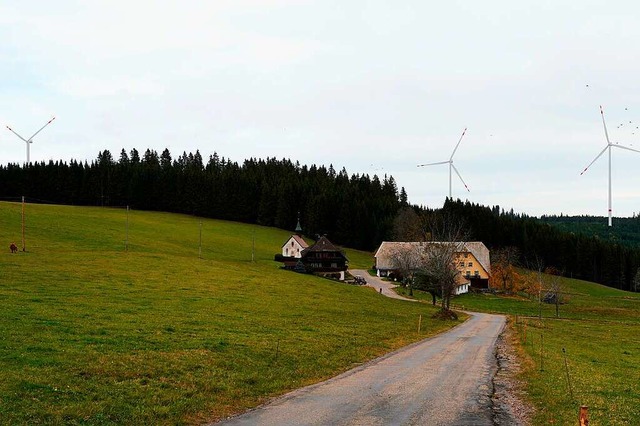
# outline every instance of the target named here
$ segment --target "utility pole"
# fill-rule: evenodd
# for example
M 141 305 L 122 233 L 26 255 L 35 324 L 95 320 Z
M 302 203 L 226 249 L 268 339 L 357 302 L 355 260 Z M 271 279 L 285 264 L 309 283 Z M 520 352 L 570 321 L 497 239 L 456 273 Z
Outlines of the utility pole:
M 255 262 L 255 230 L 253 230 L 252 233 L 252 257 L 251 261 L 254 262 Z
M 126 234 L 125 247 L 125 251 L 128 251 L 128 244 L 129 226 L 129 207 L 127 204 L 126 211 Z
M 22 215 L 21 213 L 22 219 L 22 251 L 26 253 L 25 234 L 25 198 L 26 197 L 22 196 Z
M 202 259 L 202 221 L 200 221 L 199 224 L 199 259 Z

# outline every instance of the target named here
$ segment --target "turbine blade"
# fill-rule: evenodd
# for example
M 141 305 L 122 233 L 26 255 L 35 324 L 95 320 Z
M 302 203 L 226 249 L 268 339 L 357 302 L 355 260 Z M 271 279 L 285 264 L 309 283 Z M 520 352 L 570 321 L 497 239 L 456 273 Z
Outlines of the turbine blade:
M 610 146 L 610 143 L 607 129 L 604 117 L 604 115 L 602 106 L 600 106 L 601 115 L 604 129 L 605 134 L 607 142 Z
M 609 148 L 609 145 L 607 145 L 595 158 L 581 173 L 580 175 L 583 175 L 592 164 L 596 162 L 595 161 Z
M 444 162 L 439 162 L 423 164 L 418 165 L 417 167 L 430 166 L 434 165 L 447 164 L 451 162 L 449 161 L 442 161 Z
M 470 190 L 467 185 L 464 181 L 457 169 L 452 163 L 451 166 L 463 184 L 467 190 L 469 193 L 470 191 Z
M 620 148 L 623 149 L 631 151 L 640 153 L 640 150 L 633 149 L 625 146 L 619 145 L 612 145 L 612 147 Z
M 465 128 L 455 148 L 454 149 L 450 158 L 450 160 L 452 160 L 460 144 L 462 139 L 464 136 L 466 132 L 467 128 Z
M 8 129 L 18 137 L 25 142 L 29 142 L 17 133 L 11 128 L 8 126 L 5 127 Z
M 55 120 L 55 116 L 50 120 L 36 132 L 27 140 L 31 141 L 33 137 L 34 137 L 46 127 L 54 120 Z

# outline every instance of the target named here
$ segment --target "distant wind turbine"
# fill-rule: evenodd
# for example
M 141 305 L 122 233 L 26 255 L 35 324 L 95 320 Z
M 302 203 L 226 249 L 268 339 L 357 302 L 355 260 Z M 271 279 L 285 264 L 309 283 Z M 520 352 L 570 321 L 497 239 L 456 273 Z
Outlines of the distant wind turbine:
M 617 144 L 612 144 L 609 139 L 608 133 L 604 117 L 602 106 L 600 106 L 601 115 L 606 139 L 607 141 L 607 145 L 595 158 L 581 173 L 582 176 L 594 162 L 600 158 L 605 151 L 608 150 L 608 226 L 612 227 L 612 192 L 611 169 L 611 148 L 613 147 L 627 150 L 640 153 L 640 151 L 627 147 Z
M 452 169 L 456 173 L 460 180 L 466 188 L 469 193 L 470 191 L 468 187 L 461 176 L 459 172 L 453 163 L 453 158 L 466 132 L 467 128 L 465 128 L 463 132 L 448 161 L 437 162 L 433 163 L 421 164 L 416 167 L 432 166 L 434 165 L 449 164 L 449 198 L 452 198 Z
M 7 125 L 6 127 L 13 133 L 22 140 L 26 143 L 26 150 L 27 156 L 26 165 L 30 165 L 30 146 L 33 142 L 33 138 L 52 122 L 56 118 L 54 117 L 53 117 L 43 126 L 29 138 L 27 139 L 24 138 Z

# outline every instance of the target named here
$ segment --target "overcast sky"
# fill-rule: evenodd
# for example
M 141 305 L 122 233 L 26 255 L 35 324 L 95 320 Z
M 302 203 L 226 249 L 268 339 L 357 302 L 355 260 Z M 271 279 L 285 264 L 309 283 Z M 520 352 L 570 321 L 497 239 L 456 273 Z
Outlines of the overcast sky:
M 581 177 L 580 173 L 606 145 L 599 108 L 603 104 L 611 141 L 640 150 L 640 54 L 640 4 L 636 2 L 574 1 L 306 1 L 302 0 L 158 1 L 0 1 L 0 163 L 24 163 L 26 145 L 5 128 L 6 124 L 27 138 L 55 115 L 57 119 L 33 140 L 31 161 L 95 159 L 99 151 L 108 148 L 117 159 L 121 149 L 169 149 L 174 156 L 199 149 L 205 160 L 214 152 L 240 163 L 247 157 L 278 157 L 347 169 L 348 173 L 391 174 L 407 191 L 411 202 L 439 208 L 448 192 L 448 165 L 418 168 L 418 164 L 448 160 L 464 128 L 469 128 L 453 160 L 472 192 L 467 192 L 454 174 L 453 196 L 536 215 L 553 213 L 607 215 L 607 159 L 605 154 Z M 613 153 L 613 215 L 629 216 L 640 211 L 640 154 L 616 148 Z

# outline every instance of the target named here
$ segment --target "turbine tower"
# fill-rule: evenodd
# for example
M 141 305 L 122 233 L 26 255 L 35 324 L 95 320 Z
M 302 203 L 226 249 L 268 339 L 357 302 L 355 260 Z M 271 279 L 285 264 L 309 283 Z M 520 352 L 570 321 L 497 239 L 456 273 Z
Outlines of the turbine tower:
M 26 165 L 30 165 L 30 144 L 34 143 L 33 142 L 32 139 L 55 119 L 55 117 L 53 117 L 43 126 L 29 138 L 27 139 L 24 138 L 16 132 L 10 127 L 6 126 L 9 130 L 26 143 L 26 152 L 27 154 Z
M 601 157 L 604 152 L 608 150 L 608 226 L 611 227 L 612 225 L 612 191 L 611 168 L 611 148 L 613 147 L 627 150 L 640 153 L 640 151 L 631 148 L 616 144 L 612 144 L 609 139 L 608 133 L 606 125 L 602 106 L 600 106 L 601 116 L 603 124 L 607 145 L 595 158 L 581 173 L 582 176 L 593 163 Z
M 452 198 L 452 169 L 456 173 L 460 180 L 466 188 L 469 193 L 470 191 L 468 187 L 461 176 L 459 172 L 453 163 L 453 158 L 466 132 L 467 128 L 465 128 L 463 132 L 448 161 L 437 162 L 433 163 L 421 164 L 416 167 L 432 166 L 434 165 L 449 164 L 449 198 Z

